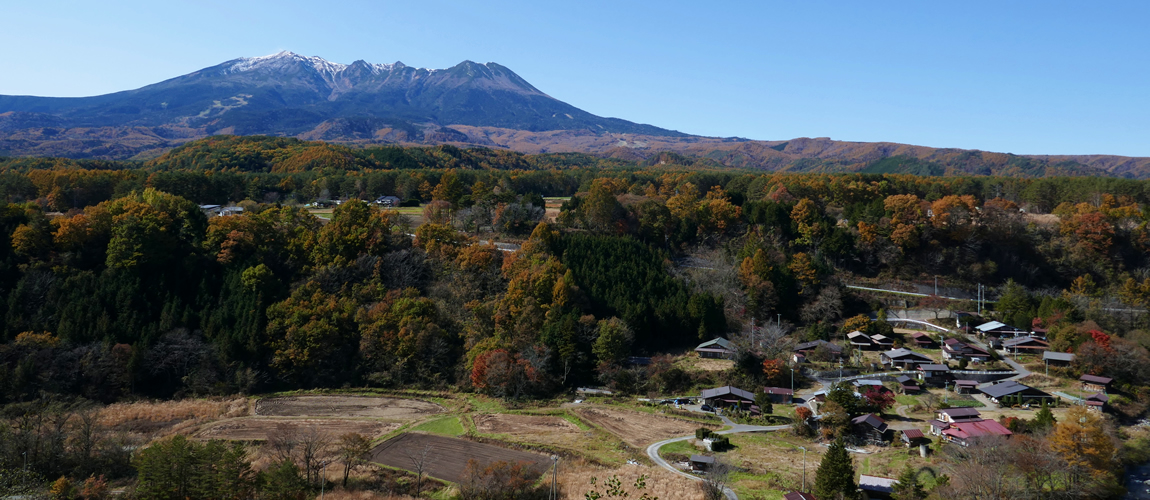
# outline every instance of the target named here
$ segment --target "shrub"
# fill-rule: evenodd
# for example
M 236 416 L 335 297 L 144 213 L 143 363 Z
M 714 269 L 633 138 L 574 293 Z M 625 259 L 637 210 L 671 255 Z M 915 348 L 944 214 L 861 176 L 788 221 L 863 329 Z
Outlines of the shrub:
M 706 428 L 698 428 L 695 434 L 696 438 L 701 440 L 709 437 L 714 433 L 710 429 Z

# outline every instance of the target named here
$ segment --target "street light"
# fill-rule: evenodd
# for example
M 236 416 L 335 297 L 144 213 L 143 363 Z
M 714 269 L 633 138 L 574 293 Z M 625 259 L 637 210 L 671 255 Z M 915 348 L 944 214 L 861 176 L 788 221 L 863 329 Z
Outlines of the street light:
M 791 399 L 793 404 L 794 398 L 794 368 L 793 365 L 790 369 L 791 373 L 791 389 L 792 395 Z

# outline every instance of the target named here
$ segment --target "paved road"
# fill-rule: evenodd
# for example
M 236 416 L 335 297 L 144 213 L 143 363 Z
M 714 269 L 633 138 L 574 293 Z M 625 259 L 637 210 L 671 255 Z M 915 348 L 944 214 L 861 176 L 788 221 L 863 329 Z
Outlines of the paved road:
M 689 435 L 665 440 L 650 445 L 647 449 L 647 453 L 652 462 L 665 469 L 684 477 L 698 481 L 703 481 L 701 477 L 682 471 L 662 458 L 658 452 L 661 447 L 671 443 L 692 439 L 694 435 Z M 720 434 L 730 434 L 748 432 L 760 432 L 781 430 L 789 428 L 789 425 L 761 426 L 738 424 L 730 420 L 725 416 L 721 416 L 723 423 L 731 428 L 715 433 Z M 728 487 L 724 487 L 724 495 L 730 500 L 738 500 L 737 494 Z

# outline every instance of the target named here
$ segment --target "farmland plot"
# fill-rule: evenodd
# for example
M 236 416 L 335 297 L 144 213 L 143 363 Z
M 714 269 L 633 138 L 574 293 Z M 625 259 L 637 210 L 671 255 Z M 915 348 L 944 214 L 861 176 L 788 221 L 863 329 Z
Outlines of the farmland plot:
M 401 420 L 410 420 L 433 414 L 443 412 L 444 408 L 434 403 L 411 399 L 358 396 L 311 395 L 268 398 L 259 400 L 256 404 L 255 413 L 261 416 L 336 417 L 358 417 L 385 418 Z
M 467 467 L 468 461 L 473 459 L 482 464 L 488 464 L 495 461 L 528 462 L 536 473 L 542 473 L 551 463 L 550 458 L 540 454 L 508 449 L 461 439 L 418 433 L 407 433 L 390 439 L 376 447 L 372 453 L 372 462 L 411 471 L 414 467 L 412 457 L 417 457 L 426 447 L 429 451 L 424 464 L 426 474 L 437 479 L 453 482 L 460 481 Z
M 290 431 L 302 431 L 315 426 L 333 438 L 352 432 L 373 438 L 385 434 L 398 428 L 401 424 L 367 420 L 333 419 L 292 419 L 252 417 L 225 420 L 205 426 L 194 437 L 198 439 L 214 439 L 248 441 L 257 441 L 266 440 L 269 434 L 279 430 Z
M 692 434 L 700 427 L 707 427 L 716 428 L 714 426 L 667 417 L 637 412 L 596 407 L 588 407 L 574 410 L 579 416 L 617 436 L 629 445 L 638 448 L 643 448 L 652 443 L 668 438 Z

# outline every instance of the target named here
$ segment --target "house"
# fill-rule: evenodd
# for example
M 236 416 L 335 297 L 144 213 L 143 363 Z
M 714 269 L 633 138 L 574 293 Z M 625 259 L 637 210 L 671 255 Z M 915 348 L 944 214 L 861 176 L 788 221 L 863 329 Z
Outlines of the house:
M 888 349 L 893 348 L 894 340 L 884 335 L 880 334 L 877 334 L 870 337 L 872 342 L 874 343 L 875 347 L 882 349 Z
M 927 363 L 927 364 L 935 362 L 925 355 L 915 352 L 905 348 L 900 348 L 887 351 L 880 354 L 880 361 L 885 366 L 892 366 L 907 369 L 912 369 L 919 364 Z
M 219 214 L 220 216 L 241 215 L 244 211 L 243 207 L 233 206 L 225 207 L 220 209 Z
M 939 421 L 946 423 L 954 423 L 981 420 L 980 412 L 973 408 L 947 408 L 945 409 L 940 409 L 937 414 Z
M 921 444 L 928 443 L 929 440 L 920 429 L 906 429 L 901 431 L 900 432 L 900 438 L 902 442 L 906 444 L 907 447 L 912 447 Z
M 972 380 L 958 379 L 960 380 L 955 380 L 955 384 L 954 388 L 956 393 L 961 394 L 970 394 L 976 390 L 980 382 Z
M 980 419 L 976 421 L 961 422 L 950 424 L 941 431 L 941 435 L 948 441 L 953 442 L 962 446 L 968 446 L 978 439 L 989 436 L 1009 436 L 1013 433 L 994 420 L 986 420 Z
M 1041 351 L 1045 351 L 1049 349 L 1049 343 L 1039 338 L 1026 336 L 1028 337 L 1018 337 L 1005 340 L 1002 343 L 1002 348 L 1008 352 L 1013 354 L 1028 353 L 1036 353 Z
M 894 485 L 898 483 L 897 479 L 876 476 L 872 476 L 864 474 L 860 476 L 858 483 L 859 490 L 862 491 L 867 499 L 888 499 L 892 498 L 893 490 Z
M 1029 335 L 1028 331 L 1010 326 L 998 321 L 992 321 L 975 326 L 974 330 L 981 336 L 991 335 L 1001 338 L 1015 337 L 1019 335 Z
M 771 387 L 765 387 L 764 392 L 770 399 L 772 403 L 789 404 L 793 402 L 793 391 L 787 388 Z
M 896 380 L 900 385 L 902 392 L 906 394 L 917 392 L 921 390 L 921 388 L 918 384 L 916 379 L 903 375 L 896 378 Z
M 810 358 L 811 354 L 820 349 L 824 349 L 829 352 L 831 358 L 836 359 L 841 358 L 843 349 L 839 346 L 822 339 L 797 344 L 793 350 L 794 353 L 801 354 L 807 358 Z
M 990 360 L 990 356 L 989 352 L 983 349 L 958 340 L 953 338 L 945 339 L 942 346 L 943 356 L 945 360 L 960 360 L 965 359 L 978 362 Z
M 689 460 L 690 467 L 692 471 L 704 471 L 709 470 L 711 466 L 715 463 L 714 457 L 702 455 L 692 454 Z
M 1075 357 L 1075 353 L 1064 353 L 1045 351 L 1043 354 L 1043 359 L 1047 366 L 1063 366 L 1061 367 L 1069 366 L 1073 361 Z
M 949 368 L 945 365 L 929 363 L 930 364 L 919 364 L 917 367 L 920 379 L 925 383 L 942 384 L 946 382 L 946 378 L 949 374 Z
M 1088 375 L 1082 375 L 1079 379 L 1082 383 L 1082 388 L 1084 391 L 1107 392 L 1108 386 L 1114 380 L 1111 378 L 1086 374 Z
M 207 216 L 219 215 L 222 207 L 219 205 L 199 205 L 199 207 Z
M 858 436 L 868 443 L 881 443 L 886 441 L 885 436 L 888 426 L 882 418 L 872 414 L 865 414 L 851 420 L 852 431 Z
M 812 494 L 792 491 L 783 495 L 783 500 L 818 500 Z
M 922 332 L 913 332 L 911 335 L 913 343 L 920 348 L 932 349 L 937 347 L 937 343 L 935 341 L 929 334 Z
M 872 387 L 881 391 L 886 389 L 881 380 L 873 379 L 857 379 L 851 382 L 856 388 L 856 392 L 861 394 Z
M 859 331 L 854 331 L 847 334 L 846 336 L 851 346 L 855 348 L 864 350 L 872 348 L 876 345 L 871 337 Z
M 695 350 L 701 358 L 710 358 L 733 359 L 736 353 L 735 347 L 729 340 L 722 338 L 716 338 L 698 345 Z
M 1030 387 L 1013 380 L 1005 380 L 1000 382 L 991 384 L 985 384 L 980 386 L 978 390 L 988 397 L 991 401 L 1002 405 L 1019 404 L 1025 404 L 1033 402 L 1038 402 L 1055 399 L 1052 395 L 1038 389 Z
M 1097 411 L 1102 412 L 1110 397 L 1104 393 L 1097 393 L 1089 396 L 1085 399 L 1084 403 L 1087 407 L 1088 410 Z
M 749 408 L 754 405 L 754 395 L 748 391 L 729 386 L 725 386 L 712 389 L 707 389 L 702 391 L 701 397 L 707 405 L 717 408 L 735 407 L 738 408 Z
M 400 198 L 393 196 L 379 196 L 374 202 L 374 203 L 383 207 L 389 207 L 393 208 L 399 206 L 401 202 Z

